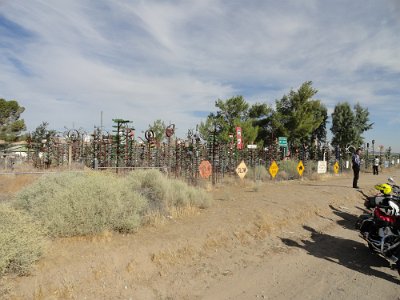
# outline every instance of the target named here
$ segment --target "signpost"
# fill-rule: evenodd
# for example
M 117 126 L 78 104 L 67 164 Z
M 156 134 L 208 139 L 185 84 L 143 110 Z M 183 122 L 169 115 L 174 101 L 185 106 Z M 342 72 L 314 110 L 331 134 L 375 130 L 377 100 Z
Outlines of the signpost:
M 246 146 L 248 147 L 246 148 L 251 149 L 257 149 L 257 145 L 255 144 L 250 144 Z
M 244 146 L 242 138 L 242 131 L 241 127 L 236 127 L 236 133 L 237 145 L 237 149 L 239 150 L 243 149 Z
M 244 161 L 240 161 L 242 162 L 237 166 L 236 171 L 236 172 L 241 179 L 243 179 L 247 173 L 248 170 L 246 164 L 245 165 Z
M 278 141 L 279 147 L 282 147 L 283 149 L 283 156 L 287 156 L 286 155 L 288 148 L 287 137 L 278 137 Z
M 276 178 L 275 177 L 279 170 L 279 168 L 276 162 L 274 160 L 271 164 L 270 169 L 269 167 L 269 172 L 272 177 L 272 178 Z
M 200 163 L 199 168 L 200 177 L 206 179 L 210 177 L 212 173 L 212 167 L 211 163 L 207 160 L 204 160 Z
M 304 170 L 304 166 L 301 160 L 300 161 L 297 166 L 297 170 L 300 176 L 302 176 Z
M 327 171 L 327 161 L 318 161 L 317 173 L 320 174 L 325 174 Z
M 280 137 L 278 138 L 279 146 L 282 147 L 286 147 L 287 149 L 287 137 Z
M 333 167 L 335 175 L 336 174 L 338 174 L 339 170 L 339 163 L 336 161 Z

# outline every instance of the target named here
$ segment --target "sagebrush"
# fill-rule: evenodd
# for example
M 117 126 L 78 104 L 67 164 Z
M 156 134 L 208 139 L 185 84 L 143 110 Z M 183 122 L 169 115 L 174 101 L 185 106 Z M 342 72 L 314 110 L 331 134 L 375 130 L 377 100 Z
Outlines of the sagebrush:
M 122 232 L 132 232 L 140 226 L 142 217 L 146 214 L 156 211 L 161 212 L 166 212 L 173 207 L 190 206 L 204 207 L 210 204 L 210 197 L 206 192 L 189 186 L 181 181 L 169 179 L 158 171 L 154 170 L 136 171 L 126 176 L 118 176 L 112 173 L 89 172 L 79 173 L 62 173 L 45 176 L 26 188 L 16 195 L 14 207 L 28 212 L 46 228 L 51 236 L 70 236 L 95 234 L 107 230 L 112 230 Z
M 46 242 L 46 233 L 44 229 L 28 215 L 23 212 L 14 209 L 6 204 L 0 204 L 0 276 L 12 272 L 20 275 L 24 275 L 28 273 L 33 262 L 39 259 L 44 249 Z

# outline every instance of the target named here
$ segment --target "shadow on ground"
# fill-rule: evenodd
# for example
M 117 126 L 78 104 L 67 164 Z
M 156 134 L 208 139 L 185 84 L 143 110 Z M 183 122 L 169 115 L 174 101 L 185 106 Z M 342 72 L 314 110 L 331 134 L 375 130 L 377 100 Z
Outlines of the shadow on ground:
M 281 238 L 282 242 L 289 247 L 296 247 L 305 250 L 309 254 L 314 256 L 343 266 L 366 275 L 373 276 L 389 281 L 393 283 L 400 284 L 400 279 L 384 272 L 374 269 L 375 268 L 389 267 L 389 263 L 383 258 L 372 253 L 364 243 L 359 242 L 318 232 L 314 229 L 304 225 L 303 228 L 311 233 L 311 240 L 301 240 L 301 243 L 291 239 Z
M 359 207 L 356 207 L 361 211 L 359 212 L 361 213 L 356 215 L 353 214 L 348 212 L 346 208 L 342 207 L 337 208 L 331 205 L 329 205 L 329 206 L 334 214 L 340 218 L 340 219 L 336 221 L 338 225 L 342 226 L 344 228 L 351 230 L 356 230 L 356 229 L 355 225 L 359 217 L 359 215 L 362 214 L 370 213 L 371 212 L 367 210 Z
M 334 214 L 340 218 L 339 220 L 335 220 L 319 214 L 317 214 L 320 218 L 327 219 L 333 222 L 337 222 L 337 224 L 344 228 L 351 230 L 356 230 L 356 229 L 355 225 L 358 219 L 361 214 L 367 214 L 371 212 L 363 208 L 357 207 L 356 207 L 360 212 L 359 214 L 355 215 L 351 213 L 349 213 L 347 208 L 343 207 L 341 207 L 337 208 L 331 205 L 329 205 L 329 206 Z

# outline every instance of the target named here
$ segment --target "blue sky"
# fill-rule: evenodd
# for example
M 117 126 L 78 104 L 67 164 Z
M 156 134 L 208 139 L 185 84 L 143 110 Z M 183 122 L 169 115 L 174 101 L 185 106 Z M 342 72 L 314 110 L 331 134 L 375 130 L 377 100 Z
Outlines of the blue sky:
M 27 110 L 22 114 L 29 130 L 33 130 L 43 121 L 50 122 L 50 128 L 61 130 L 74 127 L 92 131 L 95 124 L 100 126 L 100 116 L 103 111 L 103 125 L 110 131 L 113 117 L 132 120 L 138 135 L 157 119 L 176 124 L 180 136 L 204 119 L 209 112 L 215 111 L 214 101 L 241 95 L 250 103 L 263 102 L 271 104 L 306 81 L 313 80 L 313 87 L 319 91 L 316 97 L 326 105 L 330 114 L 337 103 L 346 101 L 353 105 L 358 102 L 369 111 L 374 128 L 363 135 L 368 142 L 375 138 L 376 143 L 400 152 L 400 116 L 400 0 L 293 1 L 251 0 L 247 1 L 225 0 L 158 1 L 150 0 L 135 1 L 71 0 L 46 1 L 34 0 L 0 0 L 0 97 L 9 100 L 15 99 Z

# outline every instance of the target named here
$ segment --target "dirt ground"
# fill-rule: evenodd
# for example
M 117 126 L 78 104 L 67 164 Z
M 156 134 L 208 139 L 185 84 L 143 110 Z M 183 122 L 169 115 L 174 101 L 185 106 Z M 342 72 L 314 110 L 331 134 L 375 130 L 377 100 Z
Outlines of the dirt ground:
M 178 218 L 171 217 L 166 222 L 140 229 L 137 233 L 128 235 L 107 233 L 94 237 L 59 239 L 52 242 L 43 258 L 38 263 L 29 277 L 5 277 L 2 284 L 10 288 L 9 299 L 278 299 L 400 299 L 400 277 L 396 270 L 391 270 L 387 261 L 370 253 L 364 241 L 359 237 L 354 225 L 358 215 L 364 212 L 363 200 L 365 195 L 374 195 L 373 184 L 384 183 L 389 175 L 400 181 L 400 169 L 374 176 L 370 173 L 362 173 L 359 180 L 360 190 L 351 188 L 352 179 L 349 175 L 331 176 L 315 181 L 268 182 L 258 183 L 236 180 L 219 185 L 211 191 L 215 203 L 208 209 L 188 212 L 186 216 Z

